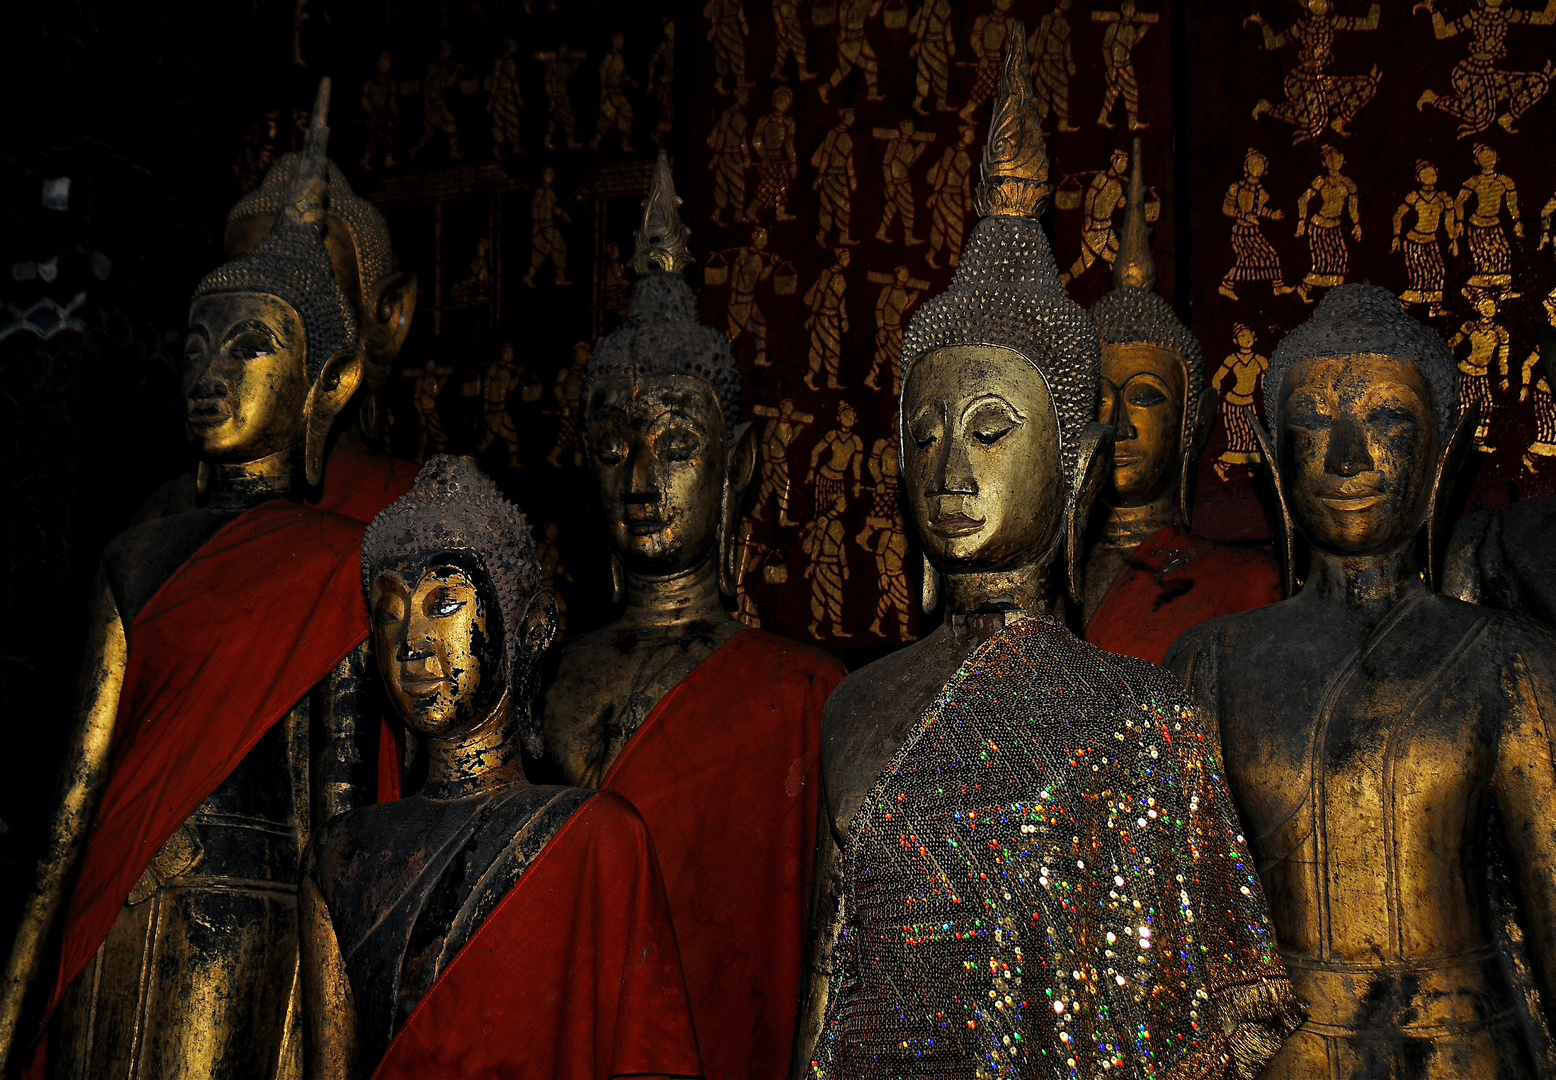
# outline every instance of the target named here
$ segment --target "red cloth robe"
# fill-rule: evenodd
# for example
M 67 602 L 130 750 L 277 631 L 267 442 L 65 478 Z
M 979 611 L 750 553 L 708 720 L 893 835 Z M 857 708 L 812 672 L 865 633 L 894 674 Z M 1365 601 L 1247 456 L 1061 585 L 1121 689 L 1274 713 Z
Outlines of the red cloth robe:
M 279 500 L 250 509 L 219 530 L 163 584 L 128 628 L 128 663 L 115 730 L 108 780 L 82 855 L 80 874 L 67 911 L 59 970 L 49 1005 L 50 1015 L 106 939 L 129 893 L 162 845 L 248 754 L 260 739 L 364 640 L 369 630 L 360 579 L 361 524 L 352 519 Z
M 591 796 L 553 837 L 430 989 L 393 1040 L 374 1074 L 375 1080 L 413 1080 L 496 1077 L 518 1080 L 613 1080 L 618 1077 L 700 1077 L 704 1075 L 661 874 L 646 826 L 630 805 L 611 793 Z
M 1169 525 L 1134 550 L 1085 628 L 1085 640 L 1105 650 L 1161 664 L 1173 642 L 1186 631 L 1215 618 L 1284 600 L 1279 568 L 1270 553 L 1219 544 Z
M 744 630 L 725 643 L 659 702 L 608 770 L 601 787 L 630 799 L 649 827 L 663 872 L 703 1059 L 709 1078 L 786 1077 L 798 1015 L 802 960 L 809 910 L 816 823 L 821 719 L 825 701 L 847 671 L 827 653 L 756 630 Z

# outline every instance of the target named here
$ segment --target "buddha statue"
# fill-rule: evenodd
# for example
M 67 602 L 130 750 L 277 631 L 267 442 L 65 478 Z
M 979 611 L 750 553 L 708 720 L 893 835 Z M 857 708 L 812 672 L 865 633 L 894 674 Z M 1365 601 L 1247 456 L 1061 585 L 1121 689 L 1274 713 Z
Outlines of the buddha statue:
M 1095 421 L 1102 349 L 1093 323 L 1065 293 L 1039 218 L 1053 193 L 1020 23 L 1010 30 L 975 202 L 980 218 L 949 288 L 918 308 L 904 338 L 900 412 L 902 489 L 926 559 L 925 609 L 944 605 L 943 623 L 918 642 L 850 675 L 829 700 L 824 720 L 817 904 L 802 1027 L 791 1075 L 858 1078 L 1149 1075 L 1252 1078 L 1294 1022 L 1294 1006 L 1216 761 L 1185 695 L 1158 666 L 1082 643 L 1064 625 L 1050 580 L 1057 565 L 1073 599 L 1081 596 L 1079 538 L 1088 510 L 1109 476 L 1111 431 Z
M 1478 422 L 1473 407 L 1460 416 L 1455 359 L 1436 332 L 1407 316 L 1396 296 L 1377 287 L 1349 284 L 1327 293 L 1311 318 L 1285 338 L 1271 356 L 1264 392 L 1273 434 L 1258 433 L 1275 474 L 1288 535 L 1305 543 L 1311 558 L 1305 583 L 1285 602 L 1211 621 L 1180 638 L 1168 656 L 1217 738 L 1290 976 L 1309 1016 L 1264 1073 L 1275 1080 L 1350 1078 L 1523 1078 L 1535 1076 L 1526 1003 L 1499 951 L 1487 870 L 1488 850 L 1503 846 L 1538 999 L 1556 1001 L 1556 840 L 1546 816 L 1556 801 L 1556 768 L 1546 716 L 1556 696 L 1556 641 L 1532 622 L 1440 595 L 1431 586 L 1445 496 Z M 1428 560 L 1416 560 L 1423 531 Z
M 1204 387 L 1203 353 L 1197 340 L 1154 289 L 1156 274 L 1148 232 L 1140 140 L 1136 137 L 1119 252 L 1113 266 L 1114 288 L 1090 309 L 1101 336 L 1104 389 L 1101 418 L 1116 429 L 1111 481 L 1101 498 L 1103 506 L 1085 562 L 1083 609 L 1086 641 L 1108 650 L 1159 663 L 1176 637 L 1211 618 L 1274 602 L 1284 597 L 1275 559 L 1266 552 L 1218 544 L 1189 533 L 1194 481 L 1202 448 L 1216 417 L 1216 392 Z
M 359 732 L 367 624 L 358 595 L 360 524 L 297 502 L 324 478 L 326 435 L 359 386 L 363 365 L 355 315 L 336 283 L 323 237 L 326 110 L 318 108 L 281 218 L 255 250 L 212 271 L 193 293 L 183 365 L 188 427 L 206 490 L 202 506 L 136 526 L 107 545 L 95 589 L 76 731 L 68 749 L 62 801 L 7 967 L 0 1003 L 0 1064 L 30 1057 L 52 1077 L 292 1077 L 301 1066 L 296 888 L 298 860 L 313 828 L 371 793 L 371 742 Z M 40 970 L 48 972 L 46 1063 L 36 1061 L 33 1025 L 20 1026 L 22 1002 Z M 65 922 L 57 955 L 48 942 L 62 907 Z
M 567 783 L 615 792 L 628 798 L 647 821 L 663 870 L 700 1045 L 709 1076 L 782 1077 L 793 1038 L 815 834 L 815 783 L 822 707 L 845 671 L 821 651 L 745 627 L 728 613 L 738 578 L 740 506 L 756 461 L 751 425 L 741 422 L 741 381 L 725 335 L 698 323 L 696 299 L 681 272 L 691 261 L 668 160 L 661 152 L 636 238 L 630 315 L 625 325 L 598 341 L 583 375 L 584 441 L 604 515 L 621 613 L 613 624 L 565 642 L 545 703 L 545 743 Z
M 309 1076 L 321 1080 L 378 1077 L 508 1076 L 513 1077 L 702 1076 L 665 890 L 646 828 L 632 807 L 613 793 L 531 785 L 523 773 L 520 745 L 542 754 L 539 718 L 534 709 L 540 662 L 558 632 L 558 604 L 545 586 L 526 519 L 468 459 L 439 455 L 427 462 L 410 492 L 377 516 L 363 540 L 362 571 L 378 667 L 393 709 L 421 741 L 428 772 L 418 792 L 398 801 L 351 810 L 318 829 L 305 856 L 300 896 Z

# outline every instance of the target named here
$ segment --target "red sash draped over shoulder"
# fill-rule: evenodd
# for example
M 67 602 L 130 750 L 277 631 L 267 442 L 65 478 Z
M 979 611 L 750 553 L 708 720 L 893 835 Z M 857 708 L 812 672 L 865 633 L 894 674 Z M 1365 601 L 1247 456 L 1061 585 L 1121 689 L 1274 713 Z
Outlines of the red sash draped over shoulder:
M 809 909 L 817 808 L 821 717 L 826 699 L 847 671 L 825 652 L 756 630 L 744 630 L 720 647 L 660 702 L 614 761 L 601 786 L 632 801 L 648 825 L 663 871 L 700 1046 L 709 1078 L 785 1077 L 798 1016 L 801 967 Z
M 646 827 L 632 807 L 616 795 L 602 793 L 589 798 L 550 841 L 430 989 L 391 1044 L 374 1075 L 375 1080 L 412 1080 L 501 1077 L 517 1080 L 611 1080 L 618 1077 L 701 1077 L 703 1072 L 661 874 Z
M 67 912 L 60 967 L 50 1004 L 51 1012 L 106 939 L 129 893 L 164 842 L 231 773 L 263 735 L 367 637 L 368 625 L 360 578 L 361 524 L 348 518 L 278 500 L 249 510 L 222 528 L 171 576 L 128 627 L 129 656 L 116 727 L 108 781 L 82 856 L 80 875 Z
M 1279 602 L 1284 596 L 1276 560 L 1267 552 L 1219 544 L 1168 526 L 1134 550 L 1085 628 L 1085 640 L 1101 649 L 1161 664 L 1173 642 L 1182 634 L 1214 618 Z

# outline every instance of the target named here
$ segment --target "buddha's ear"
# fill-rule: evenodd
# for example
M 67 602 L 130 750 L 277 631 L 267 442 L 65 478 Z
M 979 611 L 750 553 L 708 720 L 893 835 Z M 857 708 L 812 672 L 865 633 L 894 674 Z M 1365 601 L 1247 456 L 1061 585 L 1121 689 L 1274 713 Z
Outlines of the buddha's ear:
M 325 450 L 331 428 L 336 418 L 352 398 L 362 381 L 364 362 L 361 347 L 354 342 L 330 357 L 310 388 L 304 407 L 305 445 L 305 469 L 308 486 L 317 487 L 322 479 Z
M 721 496 L 720 517 L 718 527 L 718 580 L 721 593 L 728 598 L 736 596 L 740 570 L 739 522 L 745 494 L 754 474 L 757 462 L 757 446 L 756 431 L 751 423 L 736 424 L 731 433 L 730 447 Z
M 1098 422 L 1105 425 L 1113 425 L 1120 406 L 1120 395 L 1117 386 L 1104 376 L 1099 379 L 1098 412 Z
M 1261 455 L 1269 470 L 1276 497 L 1280 520 L 1280 536 L 1277 541 L 1281 555 L 1284 590 L 1287 597 L 1294 595 L 1297 589 L 1295 551 L 1296 533 L 1278 458 L 1275 453 L 1275 440 L 1266 431 L 1263 423 L 1256 417 L 1251 417 L 1250 424 L 1260 448 Z
M 362 334 L 364 344 L 377 363 L 388 364 L 399 353 L 407 337 L 419 295 L 418 281 L 414 272 L 396 271 L 382 276 L 372 287 L 365 306 Z
M 527 603 L 518 627 L 521 642 L 526 652 L 536 661 L 555 643 L 560 627 L 560 617 L 556 596 L 551 589 L 543 587 L 536 590 Z
M 1184 444 L 1182 450 L 1179 483 L 1179 513 L 1183 527 L 1186 531 L 1191 526 L 1193 501 L 1200 457 L 1213 429 L 1218 407 L 1218 396 L 1215 390 L 1207 389 L 1186 404 L 1186 413 L 1183 426 Z
M 1076 465 L 1065 505 L 1063 526 L 1064 530 L 1068 595 L 1078 605 L 1083 602 L 1082 561 L 1082 541 L 1092 507 L 1111 476 L 1115 432 L 1111 425 L 1091 423 L 1081 432 Z
M 560 617 L 556 597 L 551 589 L 542 587 L 532 594 L 514 630 L 518 634 L 522 652 L 527 660 L 523 671 L 513 673 L 504 689 L 520 718 L 520 733 L 526 752 L 534 759 L 543 758 L 545 747 L 541 722 L 535 699 L 539 684 L 543 656 L 556 640 L 560 627 Z
M 1481 404 L 1472 401 L 1461 413 L 1451 435 L 1438 458 L 1428 506 L 1426 525 L 1427 536 L 1426 577 L 1428 587 L 1435 591 L 1440 583 L 1445 531 L 1450 527 L 1446 519 L 1446 511 L 1455 483 L 1473 441 L 1473 434 L 1479 423 Z

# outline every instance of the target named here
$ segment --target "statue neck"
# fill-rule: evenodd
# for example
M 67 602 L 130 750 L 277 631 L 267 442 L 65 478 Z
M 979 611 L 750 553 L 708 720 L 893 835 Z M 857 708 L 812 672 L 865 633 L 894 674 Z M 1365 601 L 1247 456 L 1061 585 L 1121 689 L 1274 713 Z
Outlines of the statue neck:
M 1132 551 L 1163 529 L 1173 525 L 1176 517 L 1173 485 L 1168 484 L 1165 491 L 1149 502 L 1136 506 L 1107 506 L 1107 515 L 1103 523 L 1102 544 Z
M 206 479 L 204 491 L 206 505 L 215 509 L 244 510 L 268 501 L 291 497 L 297 455 L 294 448 L 290 447 L 260 459 L 238 463 L 201 463 Z
M 981 643 L 1008 623 L 1029 617 L 1057 618 L 1057 600 L 1050 594 L 1049 581 L 1053 549 L 1041 559 L 1013 570 L 946 574 L 944 583 L 946 628 L 958 641 L 966 637 L 970 646 Z
M 505 689 L 501 699 L 486 720 L 467 733 L 449 739 L 427 738 L 428 774 L 419 794 L 423 797 L 435 799 L 454 799 L 485 793 L 517 783 L 529 784 L 523 771 L 515 714 L 510 703 L 509 691 Z
M 1413 540 L 1392 551 L 1373 555 L 1339 555 L 1312 549 L 1309 574 L 1300 594 L 1307 602 L 1328 605 L 1359 614 L 1367 626 L 1376 625 L 1403 600 L 1413 594 L 1426 592 L 1417 567 Z
M 729 617 L 723 607 L 718 588 L 715 548 L 693 567 L 679 573 L 661 577 L 637 574 L 630 571 L 626 573 L 627 599 L 621 622 L 630 627 L 672 629 L 698 622 L 721 622 Z

